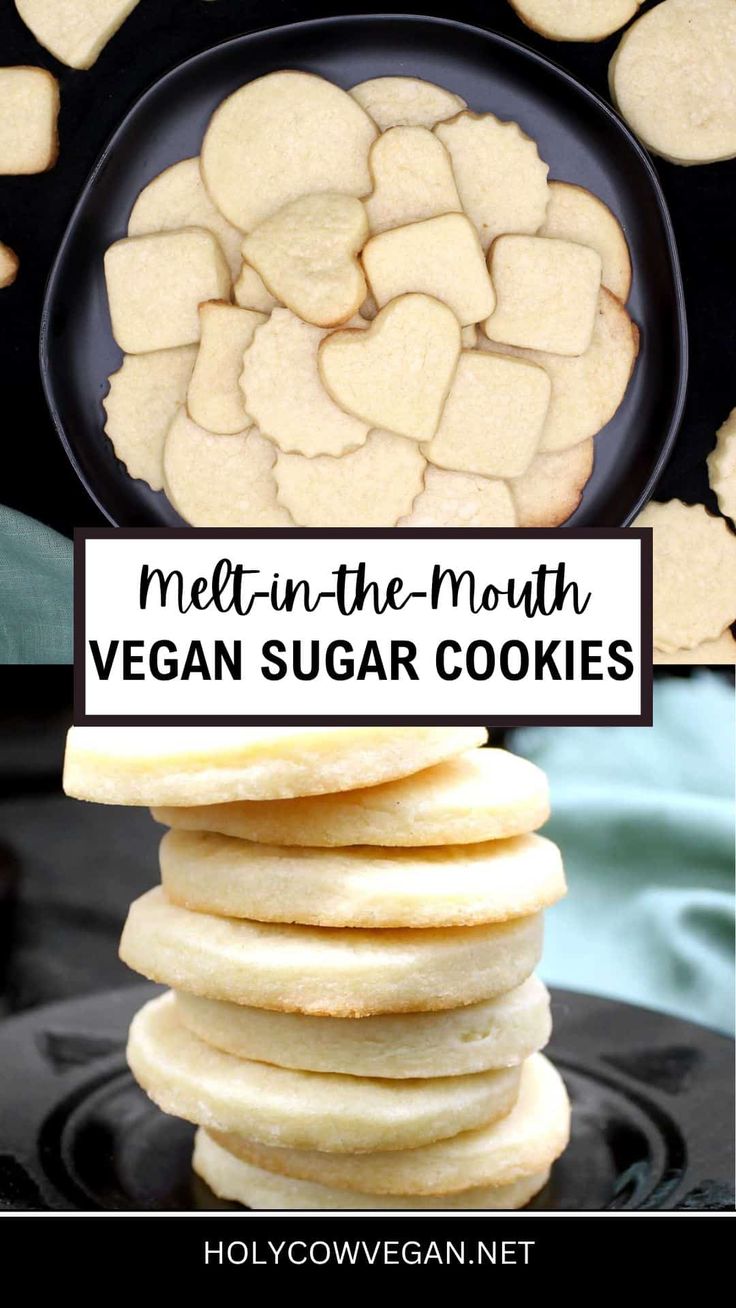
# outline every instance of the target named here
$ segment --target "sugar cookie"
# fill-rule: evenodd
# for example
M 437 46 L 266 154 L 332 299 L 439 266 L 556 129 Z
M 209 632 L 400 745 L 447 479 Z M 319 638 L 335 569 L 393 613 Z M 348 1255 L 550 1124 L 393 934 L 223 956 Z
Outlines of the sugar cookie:
M 375 124 L 353 97 L 332 83 L 310 73 L 288 70 L 270 73 L 239 88 L 217 108 L 206 131 L 201 152 L 202 175 L 211 197 L 228 221 L 247 233 L 292 200 L 307 194 L 330 191 L 358 197 L 366 195 L 371 189 L 367 152 L 378 133 Z
M 36 38 L 55 58 L 72 68 L 86 70 L 94 64 L 102 50 L 137 5 L 140 0 L 97 0 L 91 5 L 88 0 L 14 0 L 19 16 Z
M 184 404 L 197 353 L 197 346 L 189 345 L 137 355 L 126 355 L 119 370 L 110 376 L 108 394 L 102 401 L 106 414 L 105 431 L 112 442 L 116 455 L 125 465 L 130 476 L 144 481 L 156 492 L 163 488 L 163 450 L 168 431 L 178 411 Z
M 312 847 L 343 847 L 353 845 L 371 845 L 415 848 L 424 846 L 474 843 L 524 834 L 543 825 L 549 815 L 549 789 L 545 774 L 536 766 L 504 749 L 473 749 L 399 780 L 344 792 L 283 801 L 252 802 L 196 808 L 158 808 L 153 815 L 157 821 L 177 829 L 213 831 L 250 841 Z
M 194 526 L 241 527 L 288 527 L 293 525 L 288 513 L 278 505 L 273 470 L 276 455 L 273 446 L 253 428 L 228 436 L 214 434 L 197 425 L 181 407 L 166 434 L 163 455 L 164 488 L 171 503 L 184 520 Z
M 474 475 L 468 475 L 428 466 L 425 473 L 423 490 L 416 500 L 411 513 L 398 521 L 397 526 L 403 528 L 426 527 L 517 527 L 516 515 L 512 498 L 506 482 Z
M 736 639 L 731 630 L 727 629 L 721 636 L 714 640 L 704 642 L 694 648 L 685 650 L 679 649 L 666 653 L 654 647 L 653 654 L 653 663 L 667 665 L 687 665 L 700 664 L 711 665 L 736 664 Z
M 494 311 L 495 297 L 476 232 L 463 213 L 450 213 L 386 230 L 371 238 L 363 251 L 363 264 L 367 278 L 379 309 L 400 296 L 413 292 L 419 292 L 442 302 L 452 309 L 461 326 L 478 322 Z
M 478 330 L 476 324 L 469 324 L 461 328 L 461 344 L 463 349 L 475 349 L 478 343 Z
M 160 728 L 72 728 L 68 734 L 64 771 L 64 791 L 78 798 L 118 804 L 163 805 L 202 805 L 247 800 L 269 800 L 337 792 L 381 783 L 407 776 L 486 742 L 486 729 L 473 727 L 376 727 Z
M 117 344 L 125 353 L 136 354 L 198 342 L 200 333 L 198 306 L 205 300 L 230 299 L 231 283 L 229 269 L 219 245 L 208 229 L 187 228 L 177 231 L 165 231 L 119 240 L 106 251 L 104 265 L 113 335 Z
M 425 1079 L 385 1080 L 297 1070 L 234 1057 L 202 1041 L 177 1020 L 174 995 L 168 994 L 152 1000 L 134 1016 L 128 1037 L 127 1060 L 136 1080 L 162 1110 L 218 1132 L 244 1134 L 263 1144 L 344 1153 L 413 1148 L 494 1121 L 513 1107 L 520 1083 L 520 1068 L 497 1069 L 463 1076 Z
M 514 357 L 474 350 L 461 352 L 455 376 L 434 439 L 420 447 L 428 460 L 438 467 L 494 478 L 515 477 L 524 472 L 531 462 L 539 446 L 551 394 L 550 378 L 543 368 Z
M 704 641 L 719 638 L 736 617 L 736 536 L 729 529 L 725 520 L 712 515 L 701 505 L 686 505 L 677 499 L 664 503 L 650 502 L 632 523 L 633 527 L 653 528 L 654 645 L 664 652 L 693 649 Z
M 242 308 L 247 308 L 267 314 L 278 306 L 278 301 L 271 294 L 256 271 L 243 261 L 233 288 L 235 302 Z
M 279 502 L 287 508 L 297 524 L 306 527 L 394 527 L 401 516 L 409 512 L 422 487 L 426 462 L 415 442 L 387 431 L 373 430 L 359 449 L 337 458 L 326 455 L 306 459 L 302 454 L 278 454 L 275 471 Z
M 533 30 L 550 39 L 560 41 L 599 42 L 623 26 L 637 13 L 641 0 L 509 0 L 512 6 L 522 21 Z
M 736 157 L 736 7 L 731 0 L 665 0 L 639 17 L 624 35 L 609 67 L 609 83 L 612 97 L 624 119 L 649 149 L 677 164 L 692 165 Z
M 281 1176 L 243 1161 L 225 1149 L 200 1127 L 195 1137 L 193 1169 L 219 1198 L 240 1203 L 253 1210 L 334 1210 L 427 1209 L 493 1210 L 512 1211 L 523 1207 L 547 1184 L 548 1172 L 542 1172 L 507 1186 L 491 1187 L 483 1186 L 439 1196 L 385 1196 L 351 1191 Z
M 509 487 L 516 510 L 519 527 L 555 527 L 566 521 L 579 505 L 584 488 L 592 473 L 594 460 L 594 441 L 589 439 L 569 448 L 549 453 L 538 453 L 523 475 L 510 480 Z
M 497 300 L 495 311 L 484 323 L 485 334 L 493 341 L 568 356 L 581 356 L 591 344 L 600 290 L 602 261 L 597 251 L 572 242 L 533 236 L 499 236 L 494 242 L 489 257 L 489 266 Z
M 448 153 L 438 137 L 425 127 L 399 126 L 384 132 L 372 146 L 369 161 L 373 182 L 373 190 L 364 203 L 371 232 L 375 234 L 385 230 L 444 214 L 462 211 Z
M 548 196 L 547 178 L 548 166 L 540 159 L 536 143 L 525 135 L 517 123 L 500 121 L 492 113 L 476 114 L 466 110 L 446 122 L 439 122 L 433 130 L 449 152 L 463 209 L 477 229 L 484 251 L 496 237 L 504 233 L 533 233 L 538 231 L 545 218 Z
M 406 76 L 387 76 L 367 80 L 353 87 L 350 93 L 358 102 L 383 132 L 395 126 L 422 126 L 430 128 L 443 119 L 448 118 L 465 108 L 465 101 L 458 95 L 434 84 L 420 79 Z
M 4 288 L 12 284 L 16 278 L 19 266 L 19 260 L 15 251 L 5 244 L 0 241 L 0 289 Z
M 461 1075 L 503 1066 L 516 1066 L 547 1043 L 551 1029 L 549 994 L 536 976 L 531 976 L 514 990 L 479 1003 L 435 1013 L 392 1014 L 360 1018 L 319 1017 L 266 1010 L 212 1000 L 181 992 L 177 994 L 177 1016 L 199 1038 L 235 1056 L 286 1067 L 394 1079 Z
M 524 1063 L 518 1100 L 508 1115 L 498 1122 L 411 1150 L 374 1152 L 357 1156 L 267 1147 L 241 1136 L 216 1134 L 216 1142 L 244 1160 L 275 1173 L 365 1192 L 384 1194 L 446 1194 L 482 1185 L 507 1185 L 548 1169 L 568 1144 L 570 1124 L 570 1106 L 562 1078 L 545 1056 L 537 1053 Z
M 259 274 L 267 287 L 279 301 L 307 322 L 324 327 L 343 323 L 357 312 L 366 295 L 366 283 L 357 257 L 369 234 L 366 210 L 356 197 L 331 192 L 322 192 L 293 200 L 261 223 L 245 239 L 242 246 L 243 257 Z
M 533 834 L 469 845 L 408 849 L 360 847 L 332 850 L 255 844 L 215 833 L 171 831 L 164 836 L 160 849 L 161 880 L 168 900 L 186 909 L 227 917 L 331 927 L 414 928 L 465 926 L 531 915 L 556 902 L 566 893 L 560 852 L 552 842 Z
M 120 957 L 135 971 L 178 990 L 254 1007 L 324 1016 L 361 1017 L 379 1013 L 435 1011 L 470 1004 L 513 989 L 531 974 L 539 961 L 542 944 L 542 914 L 480 926 L 433 929 L 384 930 L 342 929 L 256 923 L 191 912 L 168 902 L 160 888 L 148 892 L 131 906 L 120 944 Z
M 707 461 L 709 483 L 716 496 L 721 512 L 736 524 L 736 408 L 734 408 L 716 433 L 716 445 L 709 455 Z
M 187 393 L 187 410 L 192 420 L 208 432 L 227 434 L 240 433 L 251 425 L 245 410 L 243 394 L 239 383 L 242 370 L 244 353 L 252 341 L 256 327 L 266 321 L 265 315 L 220 301 L 208 301 L 199 306 L 200 344 Z
M 481 334 L 478 348 L 507 354 L 511 353 L 542 366 L 550 377 L 552 385 L 550 402 L 540 441 L 540 454 L 569 449 L 597 434 L 614 416 L 625 395 L 638 356 L 639 332 L 627 311 L 617 298 L 603 287 L 599 295 L 591 343 L 583 355 L 572 357 L 532 350 L 521 350 L 509 345 L 496 345 Z
M 387 304 L 364 332 L 344 331 L 333 333 L 322 341 L 319 351 L 319 370 L 327 390 L 338 405 L 371 425 L 418 441 L 429 440 L 435 433 L 460 354 L 460 327 L 454 313 L 443 303 L 424 294 L 405 294 Z
M 132 237 L 161 231 L 195 227 L 209 230 L 220 245 L 230 268 L 232 278 L 238 277 L 241 267 L 241 253 L 242 233 L 226 221 L 209 197 L 201 177 L 199 157 L 185 159 L 172 165 L 153 178 L 140 193 L 131 211 L 128 226 L 128 235 Z M 255 304 L 242 307 L 261 308 Z
M 309 456 L 324 455 L 339 456 L 357 449 L 365 443 L 370 429 L 369 424 L 341 409 L 328 394 L 322 382 L 318 365 L 318 349 L 327 335 L 326 330 L 305 323 L 289 310 L 278 308 L 272 312 L 269 321 L 258 329 L 244 357 L 241 381 L 247 414 L 257 423 L 262 433 L 274 441 L 281 451 Z
M 549 200 L 545 220 L 538 234 L 545 237 L 556 238 L 589 246 L 600 254 L 602 262 L 602 284 L 623 303 L 628 299 L 632 277 L 631 261 L 627 242 L 621 225 L 613 213 L 596 195 L 580 186 L 552 180 L 549 184 Z
M 55 164 L 59 149 L 57 123 L 59 110 L 59 86 L 56 78 L 43 68 L 24 66 L 0 67 L 0 175 L 24 175 L 44 172 Z

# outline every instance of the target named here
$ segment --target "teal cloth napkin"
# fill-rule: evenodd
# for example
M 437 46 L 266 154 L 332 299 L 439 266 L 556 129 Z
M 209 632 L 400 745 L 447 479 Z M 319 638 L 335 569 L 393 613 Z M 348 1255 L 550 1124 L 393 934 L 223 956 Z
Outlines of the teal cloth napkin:
M 69 664 L 72 660 L 72 546 L 70 541 L 37 521 L 6 507 L 0 506 L 0 664 Z
M 733 683 L 705 670 L 687 679 L 671 678 L 656 681 L 653 728 L 525 728 L 514 733 L 509 747 L 538 763 L 550 776 L 553 815 L 544 831 L 561 846 L 570 887 L 567 898 L 548 913 L 542 976 L 550 983 L 623 999 L 673 1013 L 731 1033 L 734 1025 L 734 886 L 735 744 Z

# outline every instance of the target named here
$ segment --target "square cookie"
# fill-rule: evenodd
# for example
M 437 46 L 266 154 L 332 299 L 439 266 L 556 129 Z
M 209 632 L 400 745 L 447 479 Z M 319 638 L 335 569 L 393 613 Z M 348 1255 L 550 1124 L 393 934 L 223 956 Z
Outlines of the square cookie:
M 591 343 L 601 282 L 602 263 L 600 254 L 586 246 L 563 240 L 526 235 L 503 235 L 492 244 L 489 259 L 489 268 L 496 296 L 496 308 L 484 325 L 486 336 L 496 342 L 568 356 L 581 356 Z
M 479 322 L 494 310 L 493 291 L 478 237 L 471 223 L 463 213 L 449 213 L 382 232 L 368 241 L 363 252 L 363 264 L 371 289 L 379 308 L 403 294 L 414 292 L 423 293 L 441 301 L 451 308 L 462 326 Z
M 229 269 L 218 243 L 209 231 L 197 227 L 121 239 L 105 253 L 105 270 L 113 334 L 117 343 L 126 353 L 135 354 L 194 343 L 200 339 L 199 304 L 209 300 L 231 299 L 231 279 Z
M 59 91 L 57 79 L 42 68 L 19 66 L 0 68 L 0 175 L 23 175 L 44 172 L 54 165 L 58 153 L 57 121 L 59 108 Z

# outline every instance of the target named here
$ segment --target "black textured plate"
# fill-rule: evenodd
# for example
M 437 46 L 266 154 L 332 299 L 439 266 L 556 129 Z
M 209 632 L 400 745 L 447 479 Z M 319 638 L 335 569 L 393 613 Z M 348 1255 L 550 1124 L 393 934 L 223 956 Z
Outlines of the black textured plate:
M 517 121 L 537 141 L 553 177 L 579 183 L 602 197 L 624 224 L 633 259 L 634 281 L 629 307 L 641 331 L 641 351 L 635 374 L 619 413 L 597 441 L 595 470 L 572 524 L 602 526 L 624 526 L 647 499 L 676 434 L 683 404 L 687 366 L 687 340 L 681 279 L 669 217 L 656 176 L 644 152 L 610 107 L 545 58 L 503 37 L 443 19 L 403 16 L 354 16 L 313 21 L 236 38 L 192 58 L 158 81 L 127 115 L 90 178 L 69 225 L 49 281 L 41 331 L 41 369 L 49 405 L 63 443 L 84 485 L 111 522 L 121 526 L 182 525 L 163 495 L 128 477 L 103 432 L 102 396 L 121 356 L 111 336 L 103 272 L 103 251 L 125 233 L 131 208 L 143 185 L 171 163 L 198 153 L 207 121 L 218 102 L 244 82 L 278 68 L 295 67 L 319 73 L 346 87 L 377 75 L 408 74 L 435 81 L 461 94 L 472 108 Z
M 554 1038 L 549 1052 L 565 1077 L 573 1104 L 572 1144 L 553 1170 L 549 1185 L 531 1207 L 559 1211 L 725 1209 L 733 1207 L 733 1043 L 711 1031 L 659 1013 L 573 992 L 553 991 Z M 0 1208 L 23 1210 L 201 1211 L 233 1207 L 216 1199 L 190 1170 L 193 1127 L 160 1113 L 136 1086 L 126 1068 L 122 1050 L 131 1016 L 157 989 L 147 984 L 59 1004 L 5 1022 L 0 1029 Z

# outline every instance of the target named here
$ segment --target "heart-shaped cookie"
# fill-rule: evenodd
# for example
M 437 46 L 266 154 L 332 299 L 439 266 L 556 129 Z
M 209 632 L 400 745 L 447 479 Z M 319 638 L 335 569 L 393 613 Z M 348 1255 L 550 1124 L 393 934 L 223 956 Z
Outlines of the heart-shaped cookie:
M 304 195 L 286 205 L 256 228 L 242 243 L 243 257 L 260 275 L 264 283 L 276 298 L 305 321 L 323 327 L 341 324 L 356 313 L 366 294 L 366 282 L 357 257 L 368 236 L 368 223 L 364 206 L 355 197 L 334 193 Z
M 460 352 L 460 326 L 453 312 L 441 302 L 424 294 L 408 294 L 396 298 L 384 307 L 367 330 L 335 332 L 322 341 L 319 353 L 319 367 L 325 387 L 338 405 L 371 425 L 420 441 L 429 440 L 436 431 L 455 372 Z

